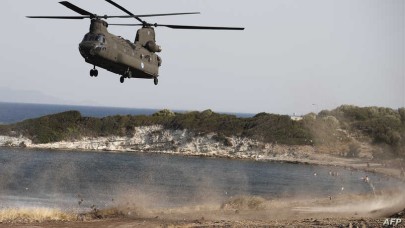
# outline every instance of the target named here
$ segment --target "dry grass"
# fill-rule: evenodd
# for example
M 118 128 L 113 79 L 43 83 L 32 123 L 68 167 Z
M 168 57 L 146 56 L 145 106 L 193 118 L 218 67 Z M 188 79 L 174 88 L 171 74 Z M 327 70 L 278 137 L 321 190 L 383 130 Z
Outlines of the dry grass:
M 44 208 L 11 208 L 5 209 L 0 210 L 0 222 L 10 222 L 25 223 L 34 222 L 55 221 L 71 221 L 76 219 L 75 215 L 71 213 L 67 213 L 62 211 L 58 209 Z
M 265 208 L 264 204 L 266 201 L 264 198 L 256 196 L 234 196 L 236 197 L 232 197 L 221 205 L 221 209 L 228 209 L 247 210 L 260 210 Z

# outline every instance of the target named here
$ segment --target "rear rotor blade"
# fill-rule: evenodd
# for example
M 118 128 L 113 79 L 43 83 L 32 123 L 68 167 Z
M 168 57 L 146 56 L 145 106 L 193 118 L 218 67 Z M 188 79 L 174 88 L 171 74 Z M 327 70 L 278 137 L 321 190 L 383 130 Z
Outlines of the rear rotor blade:
M 203 26 L 196 26 L 178 25 L 171 25 L 157 24 L 157 26 L 161 26 L 170 28 L 175 29 L 186 29 L 203 30 L 244 30 L 244 28 L 236 27 L 221 27 Z
M 166 27 L 174 29 L 181 29 L 200 30 L 243 30 L 246 28 L 236 27 L 222 27 L 204 26 L 197 26 L 179 25 L 175 25 L 157 24 L 149 24 L 149 26 L 159 27 Z M 123 26 L 139 26 L 144 24 L 110 24 L 108 25 Z
M 71 3 L 67 1 L 63 1 L 59 2 L 59 3 L 72 10 L 82 15 L 85 15 L 92 16 L 93 14 L 75 5 L 74 5 Z
M 143 24 L 147 23 L 129 11 L 123 7 L 116 3 L 111 0 L 105 0 L 109 3 L 113 5 L 126 13 L 131 16 L 132 16 L 137 20 Z

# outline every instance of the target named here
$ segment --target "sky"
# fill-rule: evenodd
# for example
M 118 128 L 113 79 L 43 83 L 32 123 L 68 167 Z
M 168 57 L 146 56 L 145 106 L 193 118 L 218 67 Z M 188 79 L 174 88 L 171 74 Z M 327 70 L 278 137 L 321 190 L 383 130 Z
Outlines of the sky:
M 221 31 L 175 30 L 167 28 L 156 28 L 157 43 L 162 46 L 163 52 L 159 53 L 163 60 L 160 70 L 159 85 L 155 86 L 152 80 L 130 79 L 121 84 L 117 75 L 100 68 L 98 78 L 89 77 L 89 70 L 93 67 L 86 63 L 79 52 L 78 45 L 89 28 L 90 20 L 42 20 L 24 18 L 29 15 L 66 15 L 73 16 L 77 14 L 52 0 L 31 1 L 25 0 L 3 0 L 0 9 L 1 44 L 0 61 L 0 101 L 84 105 L 183 110 L 200 110 L 211 109 L 218 112 L 300 114 L 334 108 L 343 104 L 351 104 L 359 106 L 380 106 L 396 108 L 405 106 L 405 0 L 254 0 L 250 1 L 230 0 L 155 0 L 143 1 L 115 0 L 134 14 L 185 12 L 202 12 L 198 15 L 147 18 L 148 22 L 171 24 L 246 27 L 245 31 Z M 91 0 L 87 1 L 69 0 L 74 4 L 99 15 L 124 15 L 124 13 L 102 0 Z M 110 27 L 110 32 L 133 41 L 137 27 Z M 135 19 L 108 19 L 109 23 L 136 23 Z

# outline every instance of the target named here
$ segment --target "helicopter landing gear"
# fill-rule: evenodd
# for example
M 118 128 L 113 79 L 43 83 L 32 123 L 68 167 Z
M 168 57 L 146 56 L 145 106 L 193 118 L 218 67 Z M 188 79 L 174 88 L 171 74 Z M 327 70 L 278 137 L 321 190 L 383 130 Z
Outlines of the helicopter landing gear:
M 128 68 L 127 70 L 124 74 L 124 76 L 123 74 L 124 78 L 131 78 L 132 77 L 132 73 Z
M 158 85 L 158 78 L 156 77 L 154 77 L 154 84 L 157 85 Z
M 98 71 L 95 67 L 94 65 L 94 68 L 90 70 L 90 76 L 93 77 L 93 76 L 96 77 L 98 76 Z
M 127 71 L 124 73 L 125 74 L 120 77 L 120 82 L 123 83 L 126 77 L 127 78 L 132 78 L 132 73 L 128 68 Z

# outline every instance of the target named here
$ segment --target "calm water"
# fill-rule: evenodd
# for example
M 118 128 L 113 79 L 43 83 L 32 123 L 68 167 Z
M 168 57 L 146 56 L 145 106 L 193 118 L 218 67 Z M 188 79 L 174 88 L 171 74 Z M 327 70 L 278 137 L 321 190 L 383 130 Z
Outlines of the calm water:
M 372 191 L 369 185 L 361 181 L 361 177 L 369 176 L 377 190 L 387 187 L 395 182 L 370 173 L 365 173 L 361 171 L 352 172 L 343 168 L 277 163 L 270 163 L 234 160 L 162 155 L 158 154 L 85 152 L 63 151 L 35 150 L 0 148 L 0 207 L 19 206 L 39 206 L 69 208 L 77 208 L 79 198 L 85 199 L 80 207 L 88 207 L 93 204 L 99 207 L 109 206 L 113 199 L 137 197 L 143 195 L 151 199 L 157 199 L 153 206 L 158 207 L 178 206 L 198 204 L 201 200 L 222 199 L 236 195 L 257 195 L 268 199 L 281 196 L 305 195 L 310 196 L 324 196 L 340 194 L 342 186 L 345 193 L 366 193 Z M 338 177 L 329 176 L 329 171 L 340 172 Z
M 158 111 L 157 109 L 147 109 L 127 108 L 105 107 L 78 106 L 66 105 L 59 105 L 37 104 L 13 103 L 8 103 L 0 102 L 0 124 L 15 123 L 27 119 L 34 118 L 46 115 L 58 113 L 71 110 L 75 110 L 80 111 L 83 116 L 96 117 L 104 117 L 114 115 L 150 115 Z M 250 117 L 254 114 L 238 113 L 230 113 L 240 117 Z M 179 112 L 185 112 L 183 111 L 176 111 Z

